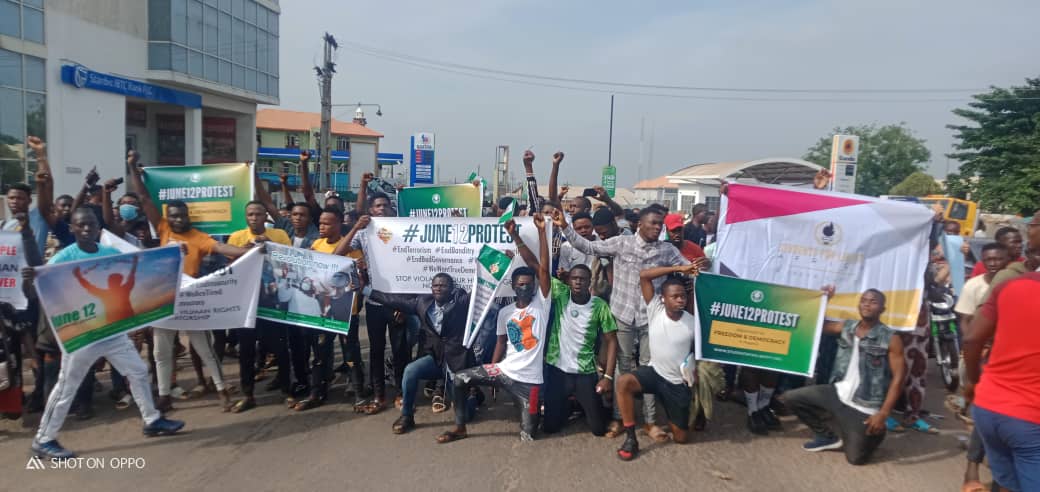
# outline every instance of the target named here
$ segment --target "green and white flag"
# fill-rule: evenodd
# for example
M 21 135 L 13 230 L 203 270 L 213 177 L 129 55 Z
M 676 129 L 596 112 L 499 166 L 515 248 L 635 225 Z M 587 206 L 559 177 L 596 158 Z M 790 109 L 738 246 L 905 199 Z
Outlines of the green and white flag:
M 504 224 L 513 218 L 515 213 L 516 205 L 516 200 L 511 200 L 509 205 L 499 218 L 498 222 L 500 225 Z
M 497 291 L 512 263 L 512 259 L 503 252 L 484 244 L 475 260 L 476 268 L 467 318 L 466 331 L 464 339 L 464 346 L 470 347 L 476 334 L 484 320 Z
M 471 183 L 476 179 L 480 179 L 480 182 L 483 189 L 487 189 L 487 183 L 485 179 L 477 174 L 477 172 L 471 172 L 471 173 L 468 178 L 467 181 Z

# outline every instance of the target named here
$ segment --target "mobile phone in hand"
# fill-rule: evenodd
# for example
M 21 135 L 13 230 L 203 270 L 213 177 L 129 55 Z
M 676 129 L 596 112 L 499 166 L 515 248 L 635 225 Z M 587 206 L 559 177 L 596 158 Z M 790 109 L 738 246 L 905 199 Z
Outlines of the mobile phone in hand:
M 585 188 L 582 194 L 583 197 L 594 197 L 598 196 L 598 192 L 593 188 Z

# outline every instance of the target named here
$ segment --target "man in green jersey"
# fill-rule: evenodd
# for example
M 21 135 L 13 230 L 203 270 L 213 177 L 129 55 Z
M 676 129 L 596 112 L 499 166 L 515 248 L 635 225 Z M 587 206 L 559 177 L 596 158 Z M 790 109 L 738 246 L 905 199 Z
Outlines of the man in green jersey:
M 587 424 L 595 436 L 605 436 L 609 419 L 601 397 L 612 392 L 617 347 L 616 324 L 609 305 L 602 299 L 590 294 L 591 269 L 583 264 L 577 264 L 567 274 L 567 284 L 553 278 L 551 296 L 555 308 L 551 323 L 544 373 L 544 412 L 543 431 L 550 433 L 558 432 L 566 423 L 570 414 L 569 397 L 573 395 L 584 411 Z M 602 378 L 597 374 L 595 346 L 599 335 L 603 337 L 601 350 L 605 351 L 607 363 Z

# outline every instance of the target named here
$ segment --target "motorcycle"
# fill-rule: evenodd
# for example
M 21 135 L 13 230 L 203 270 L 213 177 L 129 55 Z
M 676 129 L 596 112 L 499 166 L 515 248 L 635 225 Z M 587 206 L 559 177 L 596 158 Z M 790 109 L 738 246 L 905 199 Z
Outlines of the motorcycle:
M 957 315 L 954 311 L 954 297 L 949 291 L 936 293 L 931 296 L 929 301 L 930 313 L 931 337 L 936 363 L 939 367 L 943 381 L 949 392 L 954 393 L 958 389 L 960 380 L 958 369 L 960 350 Z

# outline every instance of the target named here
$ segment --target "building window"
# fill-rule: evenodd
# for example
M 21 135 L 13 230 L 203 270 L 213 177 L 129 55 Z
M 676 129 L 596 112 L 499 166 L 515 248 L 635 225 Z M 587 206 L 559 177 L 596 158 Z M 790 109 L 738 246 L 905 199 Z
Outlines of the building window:
M 8 184 L 18 182 L 35 183 L 29 176 L 35 168 L 35 159 L 26 153 L 25 146 L 26 136 L 31 135 L 46 139 L 46 94 L 42 77 L 44 60 L 14 52 L 0 49 L 0 183 Z
M 262 95 L 278 97 L 278 25 L 279 15 L 253 0 L 149 0 L 149 69 L 175 71 L 200 79 Z M 9 29 L 19 29 L 21 25 L 9 21 L 2 10 L 8 5 L 16 5 L 7 0 L 0 0 L 0 34 Z
M 299 136 L 295 134 L 287 134 L 286 137 L 286 143 L 285 148 L 299 148 Z
M 41 44 L 45 42 L 43 0 L 0 0 L 0 34 Z
M 681 198 L 681 202 L 679 211 L 686 213 L 688 213 L 696 202 L 696 195 L 683 195 Z
M 705 201 L 707 206 L 710 211 L 718 212 L 720 208 L 720 204 L 721 198 L 717 196 L 713 196 L 711 197 L 707 197 Z
M 349 151 L 349 137 L 343 136 L 337 136 L 336 143 L 336 151 Z

